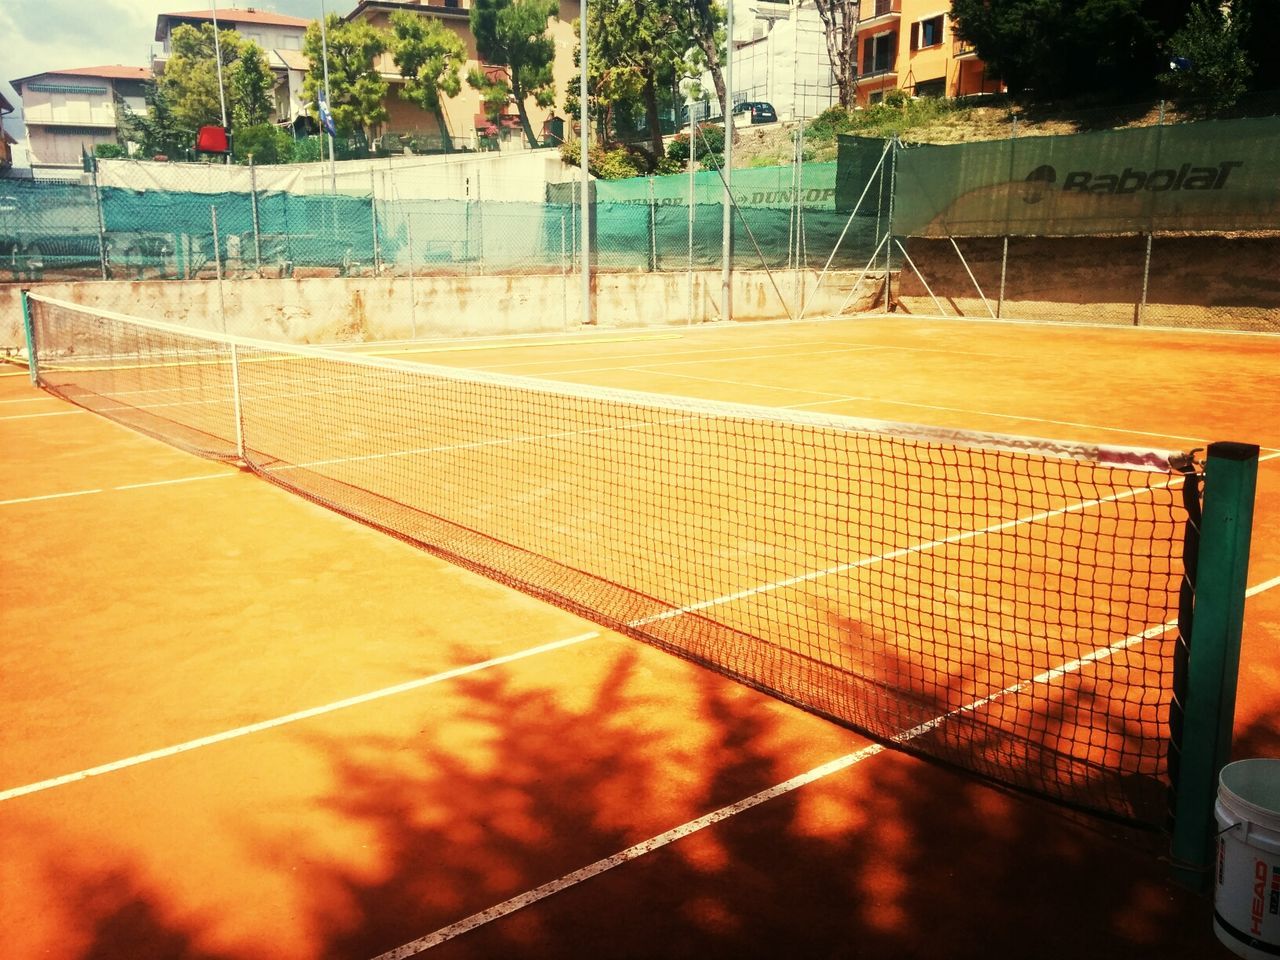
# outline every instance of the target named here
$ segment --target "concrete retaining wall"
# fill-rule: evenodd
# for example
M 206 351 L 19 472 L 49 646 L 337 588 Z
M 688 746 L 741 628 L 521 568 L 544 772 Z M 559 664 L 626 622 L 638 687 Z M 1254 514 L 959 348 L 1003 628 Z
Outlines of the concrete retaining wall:
M 562 331 L 580 328 L 580 278 L 573 274 L 493 277 L 337 278 L 217 281 L 81 281 L 30 284 L 32 291 L 101 309 L 214 330 L 231 332 L 280 342 L 309 343 L 508 335 Z M 594 322 L 601 327 L 683 325 L 690 320 L 690 274 L 681 273 L 594 274 L 593 279 Z M 787 314 L 766 272 L 741 272 L 734 274 L 734 318 L 738 320 L 783 319 Z M 692 320 L 699 323 L 719 319 L 720 272 L 706 271 L 692 274 Z M 18 347 L 23 341 L 19 284 L 0 285 L 0 347 Z M 808 294 L 807 317 L 836 311 L 857 274 L 830 274 L 816 296 Z M 797 293 L 794 273 L 773 277 L 784 297 L 793 302 Z M 811 292 L 816 281 L 815 272 L 805 278 Z M 868 282 L 866 300 L 874 299 L 875 291 Z

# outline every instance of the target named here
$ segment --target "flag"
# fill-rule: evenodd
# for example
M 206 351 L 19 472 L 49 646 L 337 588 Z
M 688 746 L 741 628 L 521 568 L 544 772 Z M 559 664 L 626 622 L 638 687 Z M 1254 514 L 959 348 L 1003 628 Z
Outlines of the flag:
M 318 106 L 321 124 L 324 130 L 331 136 L 336 136 L 336 128 L 333 117 L 330 110 L 325 93 L 322 90 L 318 95 Z

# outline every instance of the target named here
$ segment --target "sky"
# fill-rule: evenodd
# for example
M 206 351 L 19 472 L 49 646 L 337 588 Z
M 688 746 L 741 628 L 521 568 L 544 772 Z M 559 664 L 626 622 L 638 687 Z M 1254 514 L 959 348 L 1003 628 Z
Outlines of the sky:
M 14 155 L 15 167 L 27 166 L 20 101 L 11 83 L 13 79 L 58 69 L 108 65 L 148 65 L 153 48 L 159 48 L 154 39 L 157 14 L 197 10 L 209 7 L 209 0 L 0 0 L 0 84 L 0 91 L 17 110 L 4 118 L 5 130 L 20 141 Z M 329 13 L 347 14 L 355 5 L 355 0 L 217 0 L 217 9 L 249 8 L 308 18 L 319 18 L 322 2 Z

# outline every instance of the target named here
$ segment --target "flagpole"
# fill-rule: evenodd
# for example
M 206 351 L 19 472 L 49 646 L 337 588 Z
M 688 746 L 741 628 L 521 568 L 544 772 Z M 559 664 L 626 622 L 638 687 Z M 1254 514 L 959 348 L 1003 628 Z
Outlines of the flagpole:
M 219 91 L 222 127 L 225 131 L 228 127 L 220 48 L 219 28 L 217 16 L 216 0 L 211 3 L 211 10 L 214 33 L 216 67 Z M 225 158 L 225 164 L 230 165 L 232 160 L 229 148 Z
M 321 0 L 321 10 L 322 14 L 320 22 L 321 28 L 325 105 L 332 115 L 332 103 L 330 95 L 326 24 L 327 17 L 324 0 Z M 335 160 L 334 137 L 333 133 L 329 133 L 329 155 L 332 193 L 336 194 L 336 165 Z

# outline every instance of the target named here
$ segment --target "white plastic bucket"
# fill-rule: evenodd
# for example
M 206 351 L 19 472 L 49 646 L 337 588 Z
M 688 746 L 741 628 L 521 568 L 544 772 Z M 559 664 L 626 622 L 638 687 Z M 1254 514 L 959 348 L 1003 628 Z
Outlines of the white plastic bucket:
M 1249 759 L 1228 764 L 1221 772 L 1215 813 L 1218 829 L 1214 923 L 1216 937 L 1234 953 L 1249 960 L 1275 960 L 1280 957 L 1280 759 Z

